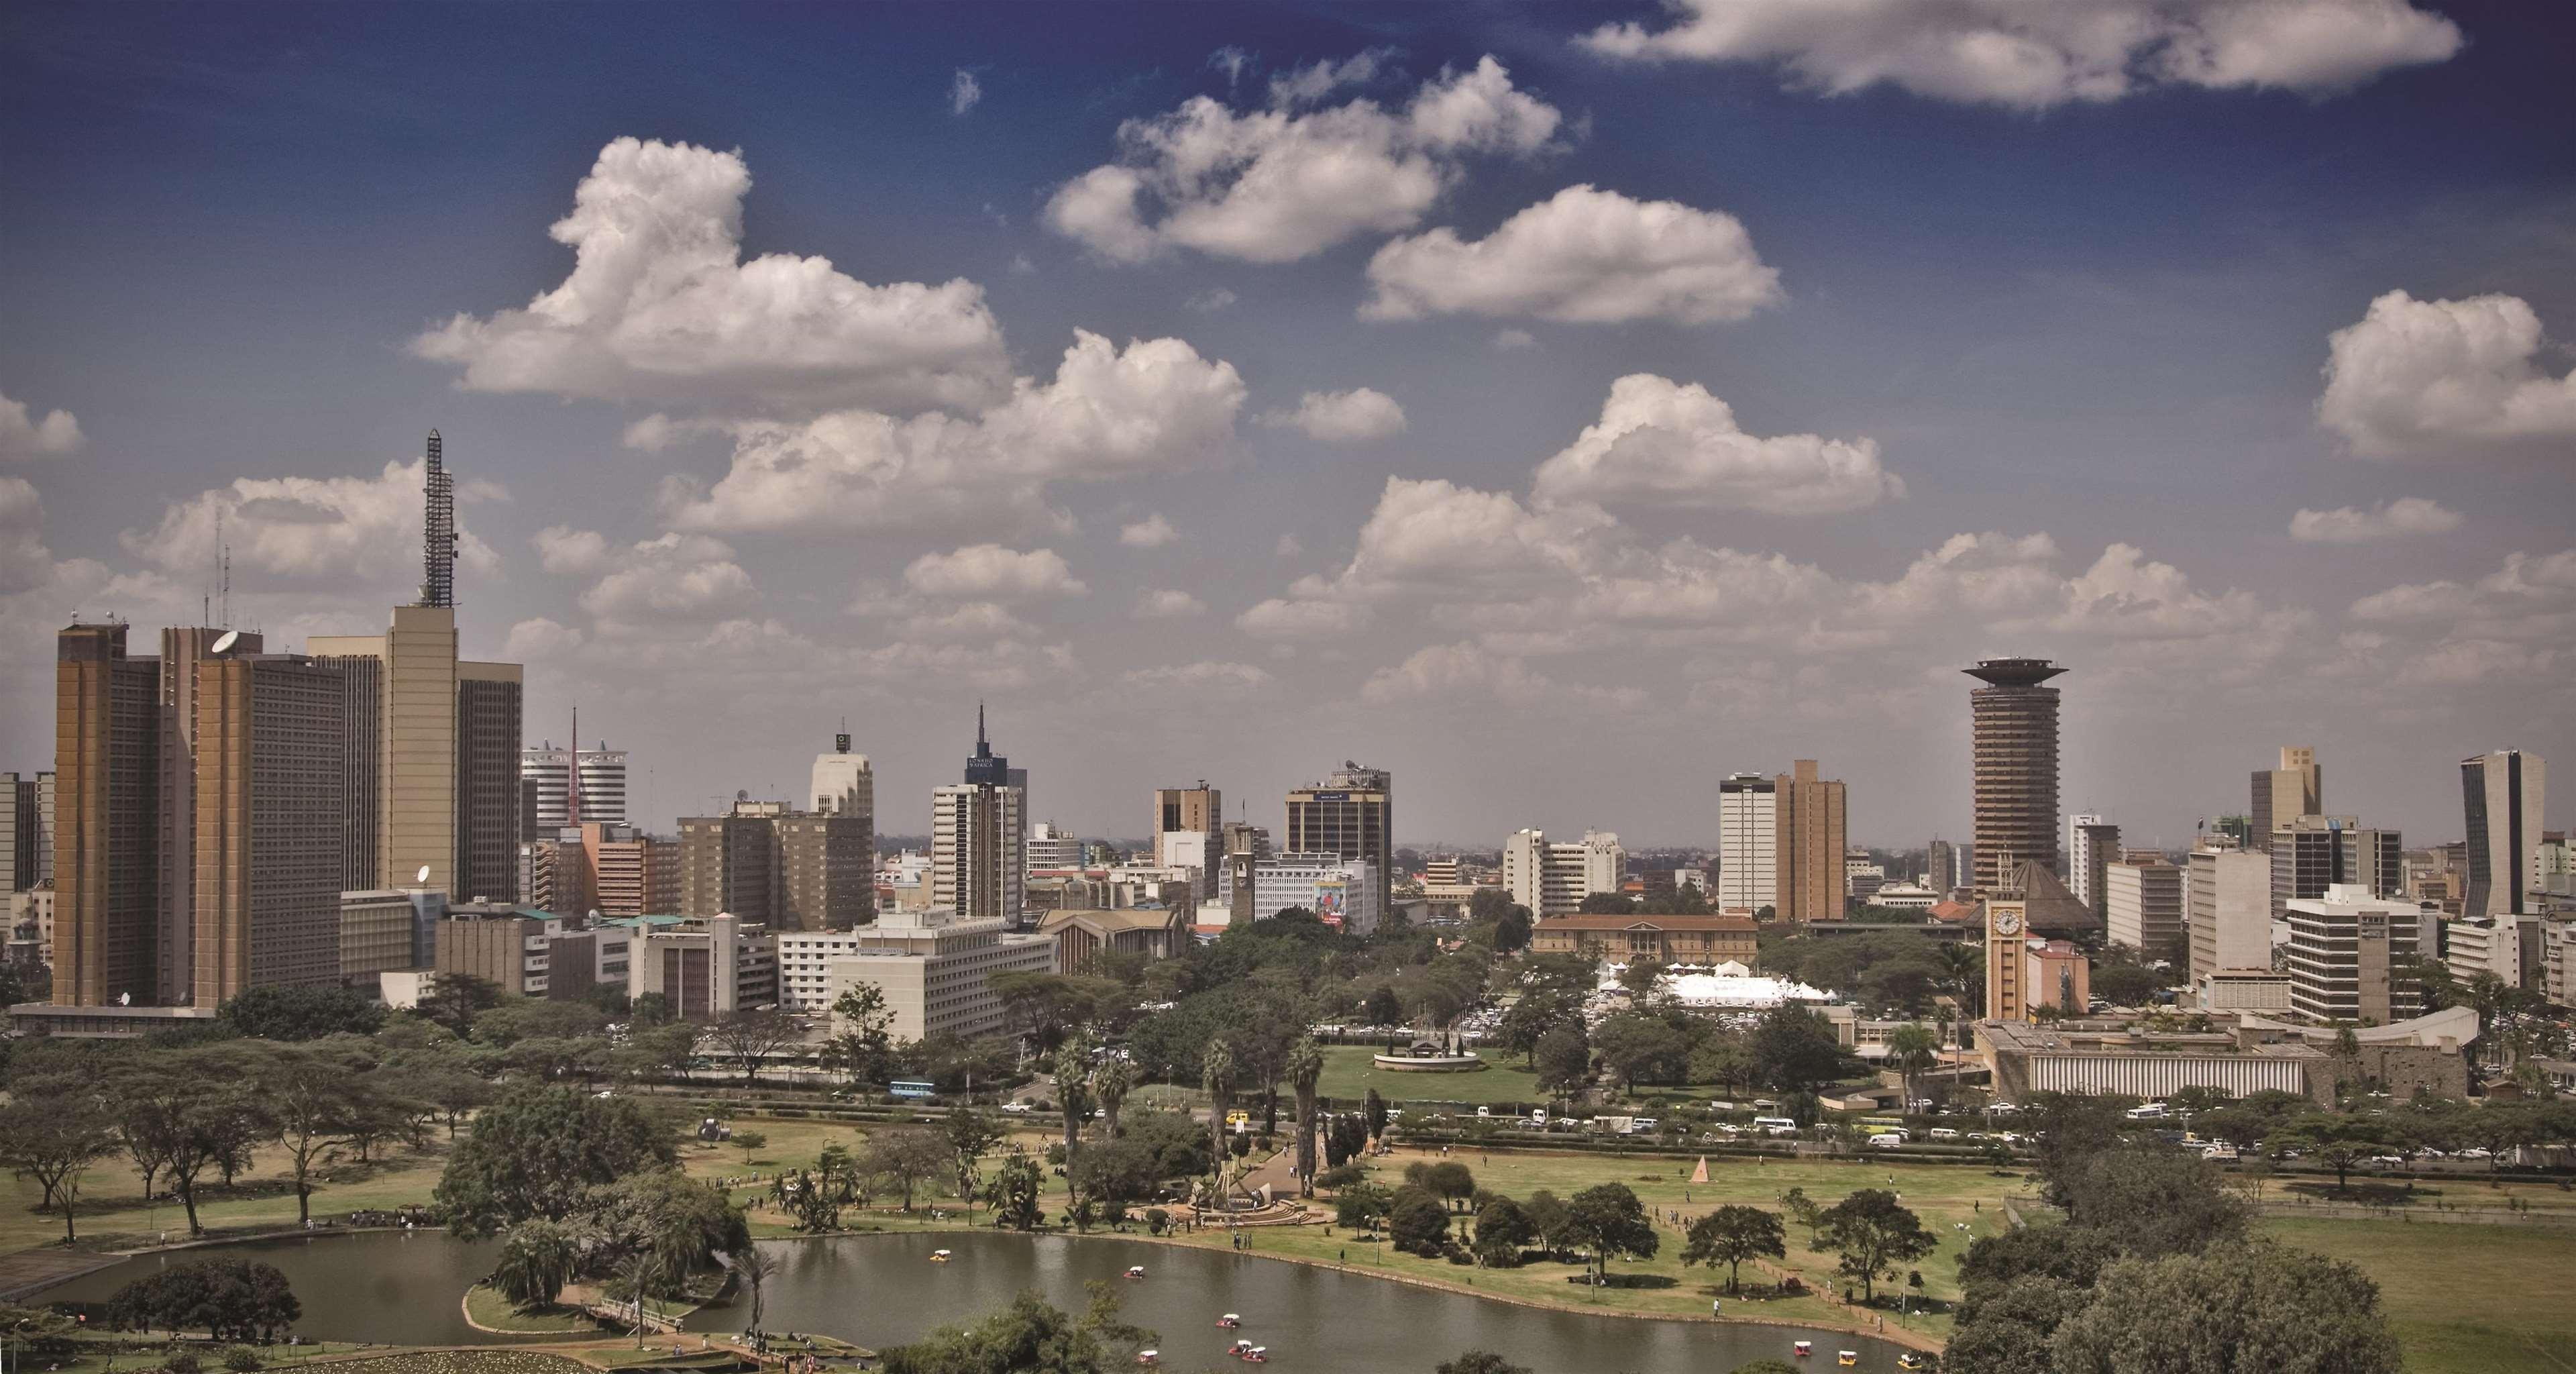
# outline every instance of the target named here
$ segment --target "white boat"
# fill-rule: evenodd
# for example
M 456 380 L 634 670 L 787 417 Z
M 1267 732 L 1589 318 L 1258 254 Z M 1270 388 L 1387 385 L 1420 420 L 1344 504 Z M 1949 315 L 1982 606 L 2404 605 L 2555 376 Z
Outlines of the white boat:
M 1262 1363 L 1267 1361 L 1267 1352 L 1265 1346 L 1253 1346 L 1243 1352 L 1242 1359 L 1248 1363 Z
M 1813 1353 L 1812 1341 L 1798 1340 L 1793 1343 L 1793 1355 L 1802 1358 L 1809 1356 Z
M 1221 1315 L 1216 1324 L 1221 1328 L 1229 1329 L 1238 1328 L 1243 1324 L 1242 1319 L 1238 1313 L 1227 1312 Z
M 1141 1279 L 1147 1276 L 1145 1266 L 1138 1265 L 1129 1267 L 1125 1272 L 1125 1277 L 1131 1279 Z
M 947 1248 L 934 1250 L 930 1257 L 931 1262 L 943 1264 L 950 1262 L 953 1257 L 953 1252 Z

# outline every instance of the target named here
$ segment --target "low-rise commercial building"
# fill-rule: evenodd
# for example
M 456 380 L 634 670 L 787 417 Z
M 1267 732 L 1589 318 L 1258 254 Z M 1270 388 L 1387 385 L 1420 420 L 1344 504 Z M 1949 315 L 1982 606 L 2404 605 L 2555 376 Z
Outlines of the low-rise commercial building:
M 735 1012 L 774 1005 L 780 1001 L 779 961 L 775 938 L 767 929 L 724 914 L 711 917 L 644 916 L 603 923 L 625 928 L 629 933 L 627 990 L 631 999 L 654 994 L 666 999 L 674 1015 L 691 1019 L 719 1019 Z
M 1051 912 L 1040 922 L 1038 933 L 1054 942 L 1054 970 L 1061 973 L 1083 973 L 1095 957 L 1104 953 L 1133 953 L 1157 960 L 1174 957 L 1183 951 L 1191 937 L 1191 913 L 1181 908 L 1140 907 L 1120 910 L 1068 909 Z
M 1376 931 L 1384 912 L 1381 894 L 1385 889 L 1371 860 L 1320 853 L 1290 853 L 1253 861 L 1250 915 L 1254 921 L 1267 919 L 1290 907 L 1302 907 L 1348 932 L 1364 936 Z
M 845 992 L 863 985 L 878 987 L 892 1016 L 889 1032 L 897 1042 L 945 1034 L 970 1037 L 1004 1030 L 1006 1019 L 1000 997 L 989 985 L 993 975 L 1012 972 L 1049 973 L 1054 967 L 1056 940 L 1043 934 L 1012 934 L 1003 919 L 924 919 L 909 913 L 889 913 L 875 925 L 852 932 L 857 947 L 829 958 L 824 1003 L 827 1008 Z
M 456 903 L 448 906 L 436 924 L 434 969 L 443 976 L 468 975 L 488 980 L 506 994 L 560 1000 L 578 1000 L 596 981 L 596 950 L 590 933 L 567 919 L 530 908 L 498 903 Z
M 2198 1006 L 2205 1011 L 2226 1012 L 2288 1013 L 2292 1008 L 2290 975 L 2268 969 L 2221 969 L 2204 976 L 2195 986 Z
M 1609 913 L 1571 915 L 1538 921 L 1533 926 L 1532 949 L 1538 954 L 1578 953 L 1624 961 L 1648 957 L 1662 962 L 1712 965 L 1732 960 L 1750 965 L 1755 959 L 1757 923 L 1752 917 L 1733 915 L 1628 915 Z
M 1615 833 L 1587 829 L 1580 841 L 1550 842 L 1542 830 L 1522 829 L 1508 838 L 1502 852 L 1504 883 L 1513 900 L 1541 918 L 1574 913 L 1591 894 L 1618 892 L 1625 877 L 1625 852 Z

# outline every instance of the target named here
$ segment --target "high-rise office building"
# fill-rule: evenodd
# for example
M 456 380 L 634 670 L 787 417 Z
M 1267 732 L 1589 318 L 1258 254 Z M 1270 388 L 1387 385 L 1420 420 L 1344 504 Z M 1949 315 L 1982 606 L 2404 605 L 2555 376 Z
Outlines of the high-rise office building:
M 1349 762 L 1320 781 L 1286 794 L 1287 824 L 1281 851 L 1304 854 L 1326 853 L 1367 860 L 1374 866 L 1379 910 L 1388 910 L 1393 867 L 1391 775 L 1385 770 L 1368 768 Z
M 2061 873 L 2056 835 L 2059 761 L 2059 690 L 2044 683 L 2066 671 L 2043 659 L 1987 659 L 1964 671 L 1989 685 L 1971 691 L 1974 831 L 1974 884 L 1983 889 L 2000 890 L 2021 863 L 2034 862 Z
M 1774 780 L 1763 775 L 1739 772 L 1720 781 L 1717 904 L 1721 910 L 1756 912 L 1765 907 L 1778 908 L 1778 805 Z
M 53 1002 L 84 1007 L 153 1003 L 161 996 L 160 954 L 160 664 L 153 658 L 126 655 L 127 627 L 120 623 L 74 623 L 58 635 L 56 762 L 56 905 Z
M 210 660 L 218 643 L 231 655 L 254 655 L 263 651 L 262 635 L 203 626 L 165 628 L 160 633 L 159 711 L 159 796 L 157 957 L 160 985 L 154 1000 L 164 1006 L 191 1002 L 197 975 L 193 945 L 198 918 L 195 898 L 198 696 L 201 684 L 200 665 Z
M 33 774 L 0 774 L 0 894 L 33 889 L 52 880 L 54 773 L 45 772 Z
M 1154 864 L 1163 867 L 1193 866 L 1205 867 L 1211 851 L 1221 856 L 1221 848 L 1208 843 L 1206 837 L 1218 834 L 1223 824 L 1222 792 L 1201 779 L 1191 788 L 1156 788 L 1154 795 Z M 1192 836 L 1196 839 L 1167 840 L 1165 836 Z
M 310 636 L 306 647 L 315 658 L 370 658 L 378 663 L 376 800 L 372 806 L 379 879 L 368 887 L 393 888 L 423 885 L 461 896 L 516 901 L 522 676 L 521 666 L 460 659 L 453 593 L 454 530 L 452 476 L 443 466 L 441 440 L 432 432 L 425 456 L 424 582 L 418 604 L 394 607 L 387 632 L 379 636 Z
M 2398 895 L 2404 888 L 2403 841 L 2399 830 L 2362 827 L 2353 816 L 2303 815 L 2272 833 L 2270 846 L 2272 918 L 2286 921 L 2289 902 L 2322 898 L 2329 886 L 2344 885 L 2364 889 L 2376 898 Z
M 873 919 L 875 912 L 874 857 L 871 815 L 860 813 L 824 815 L 803 812 L 774 818 L 780 874 L 780 918 L 772 927 L 779 930 L 847 929 Z
M 1927 843 L 1925 887 L 1946 899 L 1949 892 L 1959 885 L 1961 870 L 1956 846 L 1950 841 L 1934 838 Z
M 2251 775 L 2250 829 L 2253 848 L 2269 848 L 2274 832 L 2295 822 L 2301 816 L 2323 814 L 2321 772 L 2312 746 L 2282 746 L 2276 769 L 2254 771 Z
M 1026 776 L 991 750 L 980 705 L 976 749 L 966 764 L 963 782 L 933 789 L 932 908 L 960 919 L 1018 921 L 1026 901 L 1025 787 L 1014 782 Z
M 1846 786 L 1838 780 L 1820 780 L 1815 759 L 1794 759 L 1792 771 L 1774 778 L 1774 795 L 1778 812 L 1775 828 L 1778 915 L 1801 924 L 1845 919 L 1848 888 Z
M 1503 849 L 1503 881 L 1513 901 L 1540 918 L 1577 913 L 1586 898 L 1596 893 L 1618 893 L 1625 878 L 1625 852 L 1615 833 L 1587 830 L 1580 842 L 1549 842 L 1542 831 L 1525 828 L 1508 838 Z
M 195 866 L 192 963 L 193 1005 L 209 1009 L 253 987 L 338 985 L 344 833 L 352 817 L 344 799 L 347 706 L 341 668 L 303 656 L 229 653 L 219 638 L 198 661 L 193 697 Z
M 2098 915 L 2106 914 L 2105 869 L 2121 856 L 2121 828 L 2097 815 L 2086 813 L 2068 818 L 2066 850 L 2067 871 L 2064 876 L 2070 891 Z
M 809 789 L 811 811 L 823 815 L 864 815 L 873 818 L 873 774 L 868 756 L 852 752 L 852 736 L 844 731 L 834 736 L 834 751 L 817 756 L 812 769 Z
M 2545 794 L 2545 760 L 2519 750 L 2497 750 L 2462 761 L 2468 868 L 2462 915 L 2469 918 L 2524 914 L 2528 908 L 2525 877 L 2542 825 Z
M 538 835 L 549 836 L 564 827 L 589 823 L 620 825 L 627 824 L 628 751 L 607 749 L 604 740 L 593 750 L 554 746 L 549 739 L 538 746 L 521 748 L 518 767 L 523 784 L 534 784 L 532 827 Z
M 778 838 L 773 822 L 788 811 L 783 803 L 737 800 L 722 816 L 682 817 L 678 822 L 681 857 L 681 915 L 704 919 L 728 914 L 746 925 L 775 927 L 781 903 Z

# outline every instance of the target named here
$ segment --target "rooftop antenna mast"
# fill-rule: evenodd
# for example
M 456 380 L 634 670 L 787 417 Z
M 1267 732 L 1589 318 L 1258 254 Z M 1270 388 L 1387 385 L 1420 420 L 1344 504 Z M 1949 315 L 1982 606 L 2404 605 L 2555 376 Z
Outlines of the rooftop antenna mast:
M 458 541 L 455 525 L 452 475 L 444 468 L 441 436 L 433 429 L 427 436 L 425 454 L 424 580 L 419 604 L 426 607 L 453 608 L 453 571 Z
M 217 610 L 220 617 L 218 624 L 225 628 L 231 628 L 232 622 L 229 606 L 229 546 L 222 533 L 223 512 L 219 506 L 217 513 L 218 575 L 218 591 Z
M 565 824 L 572 827 L 581 824 L 580 803 L 580 759 L 578 717 L 578 705 L 572 706 L 572 735 L 570 743 L 566 784 L 566 807 Z

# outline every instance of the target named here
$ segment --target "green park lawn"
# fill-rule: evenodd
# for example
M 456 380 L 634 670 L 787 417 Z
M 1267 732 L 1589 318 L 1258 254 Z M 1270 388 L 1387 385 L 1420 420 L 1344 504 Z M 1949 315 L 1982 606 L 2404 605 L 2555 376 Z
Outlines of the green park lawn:
M 1373 1066 L 1373 1057 L 1380 1050 L 1373 1046 L 1342 1045 L 1325 1047 L 1326 1065 L 1318 1085 L 1318 1093 L 1339 1105 L 1346 1100 L 1356 1104 L 1372 1087 L 1390 1102 L 1400 1104 L 1408 1101 L 1483 1104 L 1547 1101 L 1548 1095 L 1538 1089 L 1535 1074 L 1523 1067 L 1518 1057 L 1490 1050 L 1479 1055 L 1489 1065 L 1483 1071 L 1441 1074 L 1379 1070 Z
M 2457 1225 L 2379 1221 L 2276 1219 L 2262 1223 L 2263 1232 L 2299 1247 L 2352 1262 L 2376 1280 L 2411 1374 L 2490 1374 L 2494 1371 L 2576 1371 L 2576 1304 L 2565 1299 L 2565 1277 L 2576 1270 L 2576 1229 L 2555 1226 Z

